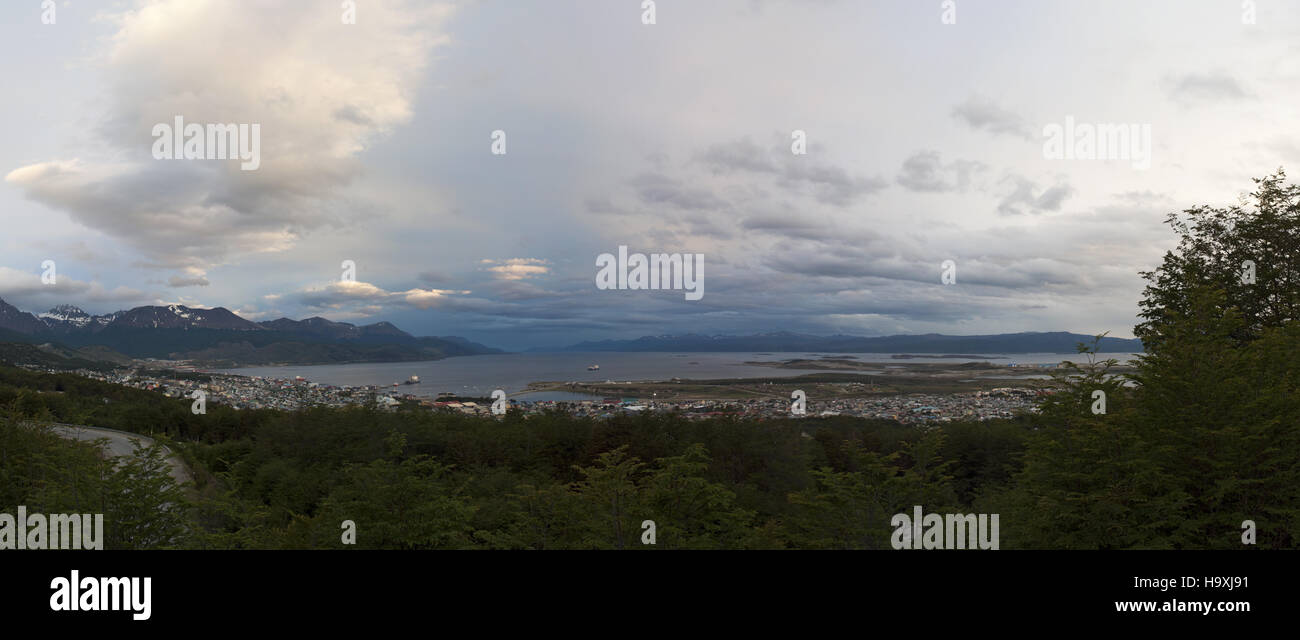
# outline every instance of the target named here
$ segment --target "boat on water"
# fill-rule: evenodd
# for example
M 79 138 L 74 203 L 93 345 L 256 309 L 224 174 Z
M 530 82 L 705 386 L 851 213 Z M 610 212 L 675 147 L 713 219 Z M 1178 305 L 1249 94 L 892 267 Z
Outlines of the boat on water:
M 587 369 L 589 371 L 595 371 L 600 369 L 599 365 L 597 364 L 592 364 L 594 365 L 590 365 Z
M 420 380 L 419 376 L 412 375 L 403 384 L 407 385 L 411 385 L 420 384 Z

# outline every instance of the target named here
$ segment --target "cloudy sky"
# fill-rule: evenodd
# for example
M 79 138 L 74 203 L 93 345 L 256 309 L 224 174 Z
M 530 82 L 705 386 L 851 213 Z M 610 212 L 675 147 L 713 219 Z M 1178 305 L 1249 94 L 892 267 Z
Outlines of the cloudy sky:
M 11 0 L 0 9 L 0 63 L 7 85 L 0 106 L 0 298 L 32 312 L 71 302 L 95 314 L 159 302 L 228 308 L 251 320 L 315 316 L 360 323 L 388 320 L 417 335 L 459 335 L 508 349 L 667 333 L 987 333 L 1066 330 L 1131 337 L 1142 279 L 1173 241 L 1163 217 L 1194 204 L 1233 204 L 1261 176 L 1299 160 L 1300 4 L 1278 0 L 1129 1 L 955 0 L 955 24 L 946 24 L 940 0 L 659 0 L 649 26 L 640 0 L 508 0 L 453 3 L 357 0 L 353 25 L 337 0 L 59 0 L 48 25 L 41 0 Z M 694 302 L 678 291 L 599 290 L 595 258 L 622 245 L 634 252 L 703 253 L 705 296 Z M 181 115 L 189 123 L 257 123 L 261 133 L 260 168 L 242 172 L 238 160 L 156 160 L 152 129 Z M 1079 123 L 1149 125 L 1150 169 L 1125 160 L 1063 160 L 1044 157 L 1044 126 Z M 58 265 L 55 286 L 40 283 L 45 260 Z M 956 263 L 956 285 L 941 284 L 941 263 Z M 807 135 L 807 154 L 790 152 L 795 130 Z M 344 260 L 356 262 L 356 283 L 340 282 Z M 506 155 L 491 153 L 495 130 L 506 132 Z

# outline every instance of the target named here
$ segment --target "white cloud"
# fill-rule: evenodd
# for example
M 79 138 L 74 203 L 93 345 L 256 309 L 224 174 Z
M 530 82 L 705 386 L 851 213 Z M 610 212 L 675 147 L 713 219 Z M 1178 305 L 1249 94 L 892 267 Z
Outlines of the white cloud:
M 173 286 L 196 284 L 206 271 L 239 255 L 283 251 L 315 228 L 347 222 L 350 209 L 339 199 L 343 188 L 359 173 L 358 154 L 411 119 L 413 95 L 433 49 L 449 41 L 440 31 L 451 10 L 449 5 L 400 0 L 367 3 L 357 24 L 342 25 L 337 4 L 302 1 L 244 3 L 225 0 L 139 0 L 132 8 L 106 14 L 117 28 L 97 60 L 106 89 L 100 126 L 76 156 L 24 165 L 7 173 L 6 181 L 19 187 L 28 198 L 68 213 L 77 222 L 130 244 L 153 266 L 187 272 Z M 260 124 L 262 166 L 256 171 L 240 171 L 237 160 L 156 160 L 151 156 L 153 125 L 172 122 L 179 114 L 189 123 Z
M 480 263 L 487 265 L 486 270 L 491 271 L 499 280 L 522 280 L 544 275 L 550 272 L 547 260 L 531 258 L 510 258 L 512 259 L 498 260 L 484 259 Z
M 317 286 L 310 287 L 287 295 L 291 300 L 305 307 L 332 311 L 337 318 L 341 314 L 359 314 L 363 317 L 402 308 L 429 309 L 443 305 L 453 296 L 463 296 L 472 293 L 467 290 L 426 289 L 414 288 L 403 291 L 389 291 L 368 282 L 340 280 Z

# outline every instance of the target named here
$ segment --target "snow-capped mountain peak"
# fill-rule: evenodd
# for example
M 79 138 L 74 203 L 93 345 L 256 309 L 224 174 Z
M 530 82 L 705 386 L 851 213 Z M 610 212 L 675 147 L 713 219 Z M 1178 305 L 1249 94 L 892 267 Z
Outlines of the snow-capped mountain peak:
M 46 312 L 40 314 L 38 317 L 47 322 L 52 321 L 62 323 L 67 323 L 79 327 L 84 327 L 88 325 L 92 322 L 92 318 L 88 313 L 76 306 L 64 304 L 55 307 Z

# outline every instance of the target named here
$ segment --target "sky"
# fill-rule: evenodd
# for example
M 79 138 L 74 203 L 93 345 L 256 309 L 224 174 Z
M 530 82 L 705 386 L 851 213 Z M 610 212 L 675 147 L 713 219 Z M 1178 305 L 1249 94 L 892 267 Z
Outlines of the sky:
M 1259 178 L 1300 160 L 1300 38 L 1300 4 L 1282 1 L 914 0 L 657 0 L 651 25 L 642 0 L 509 0 L 445 3 L 411 0 L 58 0 L 10 0 L 0 6 L 0 65 L 7 86 L 0 110 L 0 298 L 30 312 L 70 303 L 96 314 L 147 304 L 225 307 L 252 321 L 317 316 L 360 324 L 389 321 L 416 335 L 457 335 L 509 350 L 679 333 L 954 334 L 1056 331 L 1131 337 L 1146 271 L 1176 242 L 1164 218 L 1194 205 L 1235 205 Z M 617 290 L 597 287 L 597 256 L 629 252 L 703 255 L 703 295 L 694 301 L 679 290 Z M 258 125 L 259 165 L 244 171 L 240 159 L 157 159 L 155 130 L 181 116 L 186 123 Z M 1052 155 L 1045 142 L 1068 121 L 1150 132 L 1148 163 L 1125 156 Z M 41 279 L 48 260 L 57 266 L 53 285 Z

